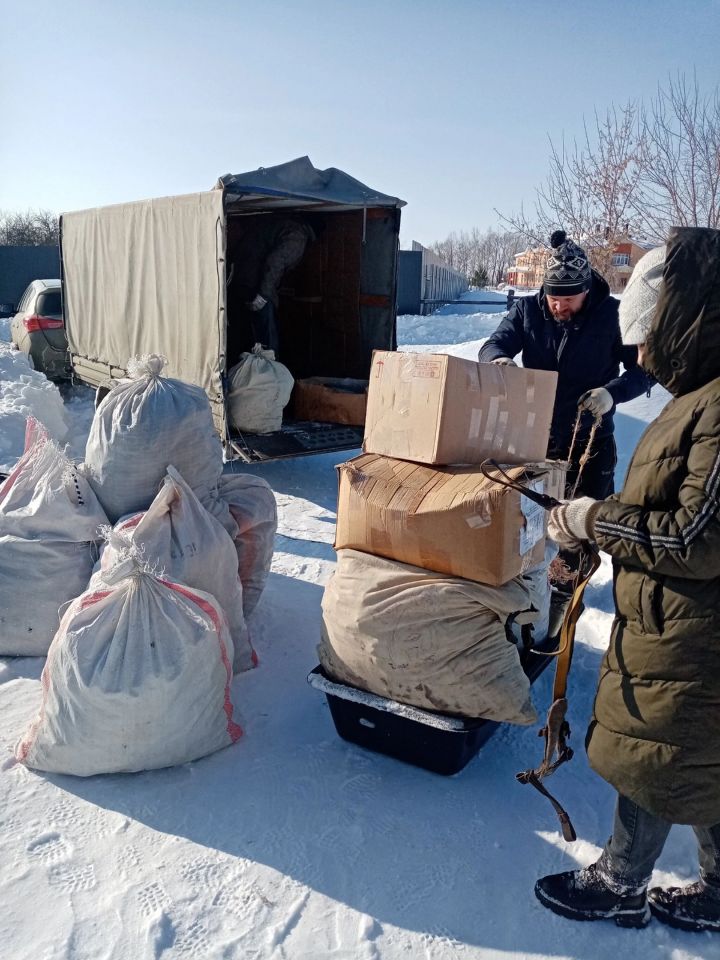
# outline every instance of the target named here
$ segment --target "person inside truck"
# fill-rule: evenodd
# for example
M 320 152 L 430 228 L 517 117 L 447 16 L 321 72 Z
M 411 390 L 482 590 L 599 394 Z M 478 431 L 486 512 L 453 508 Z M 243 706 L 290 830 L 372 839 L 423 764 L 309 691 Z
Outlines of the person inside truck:
M 591 456 L 582 469 L 576 495 L 604 499 L 614 492 L 614 473 L 617 460 L 613 421 L 616 405 L 640 396 L 651 384 L 638 362 L 637 347 L 622 344 L 618 316 L 618 300 L 611 296 L 608 282 L 590 266 L 586 252 L 559 230 L 550 236 L 551 253 L 546 263 L 543 286 L 537 294 L 517 299 L 505 318 L 479 351 L 479 361 L 514 365 L 514 357 L 521 353 L 524 367 L 558 371 L 558 382 L 547 455 L 550 459 L 571 460 L 566 484 L 573 491 L 580 469 L 580 458 L 587 448 L 595 420 L 599 421 L 592 437 Z M 558 635 L 572 589 L 571 575 L 578 567 L 578 554 L 567 548 L 560 555 L 568 570 L 562 580 L 553 584 L 549 637 Z M 573 445 L 574 429 L 580 409 L 579 428 Z
M 227 278 L 228 326 L 228 367 L 237 362 L 241 353 L 260 343 L 279 357 L 280 345 L 277 317 L 280 284 L 284 275 L 301 261 L 308 243 L 315 239 L 315 232 L 309 224 L 299 218 L 277 218 L 271 215 L 239 221 L 239 228 L 232 244 L 232 259 Z

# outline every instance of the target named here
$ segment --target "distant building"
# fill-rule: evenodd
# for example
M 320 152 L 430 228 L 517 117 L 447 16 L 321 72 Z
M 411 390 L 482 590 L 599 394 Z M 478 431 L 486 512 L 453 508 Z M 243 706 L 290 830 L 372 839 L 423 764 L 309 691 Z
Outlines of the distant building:
M 635 265 L 644 254 L 655 247 L 655 243 L 637 239 L 628 236 L 620 239 L 613 248 L 609 270 L 605 274 L 613 293 L 621 292 L 625 287 Z M 539 288 L 542 284 L 546 264 L 551 248 L 537 247 L 527 249 L 515 255 L 515 264 L 507 269 L 506 282 L 509 286 L 527 289 Z
M 527 249 L 515 255 L 515 264 L 507 270 L 506 282 L 509 286 L 530 289 L 540 287 L 543 281 L 544 272 L 550 249 L 541 247 Z
M 633 269 L 640 258 L 650 250 L 657 246 L 657 244 L 628 238 L 615 244 L 611 260 L 611 275 L 609 279 L 613 292 L 621 292 L 626 286 Z

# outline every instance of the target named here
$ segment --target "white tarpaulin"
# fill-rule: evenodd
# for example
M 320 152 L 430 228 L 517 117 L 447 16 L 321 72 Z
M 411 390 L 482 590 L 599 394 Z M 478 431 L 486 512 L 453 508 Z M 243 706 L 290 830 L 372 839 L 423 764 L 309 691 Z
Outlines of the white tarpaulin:
M 222 190 L 137 202 L 63 214 L 61 224 L 64 277 L 64 310 L 69 343 L 75 369 L 88 382 L 100 383 L 110 375 L 121 376 L 131 356 L 154 353 L 167 357 L 166 375 L 203 387 L 213 405 L 216 423 L 220 427 L 223 409 L 221 371 L 224 363 L 225 251 Z

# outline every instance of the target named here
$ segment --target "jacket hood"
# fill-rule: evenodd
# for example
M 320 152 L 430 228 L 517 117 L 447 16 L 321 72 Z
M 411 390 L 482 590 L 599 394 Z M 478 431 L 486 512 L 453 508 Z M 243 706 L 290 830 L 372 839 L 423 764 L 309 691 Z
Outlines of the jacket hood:
M 662 286 L 657 307 L 646 342 L 645 369 L 676 398 L 701 387 L 720 376 L 720 229 L 674 227 L 668 239 Z

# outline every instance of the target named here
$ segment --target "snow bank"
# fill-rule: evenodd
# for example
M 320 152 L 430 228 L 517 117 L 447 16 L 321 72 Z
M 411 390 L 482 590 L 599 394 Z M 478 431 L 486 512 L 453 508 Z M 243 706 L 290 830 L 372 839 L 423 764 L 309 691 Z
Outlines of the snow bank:
M 24 446 L 26 419 L 31 415 L 41 422 L 54 440 L 61 442 L 65 439 L 68 425 L 65 416 L 62 398 L 57 387 L 41 373 L 31 368 L 27 356 L 5 342 L 0 342 L 0 472 L 7 473 L 22 454 Z

